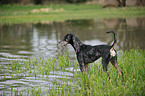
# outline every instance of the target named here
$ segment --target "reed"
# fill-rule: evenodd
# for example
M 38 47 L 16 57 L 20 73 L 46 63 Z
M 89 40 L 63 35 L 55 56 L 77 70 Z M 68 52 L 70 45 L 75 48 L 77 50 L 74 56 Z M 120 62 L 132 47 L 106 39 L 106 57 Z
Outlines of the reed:
M 124 72 L 124 76 L 122 78 L 119 74 L 115 68 L 110 64 L 109 65 L 109 73 L 111 77 L 110 76 L 111 79 L 109 81 L 105 72 L 103 72 L 101 61 L 101 60 L 89 65 L 89 76 L 84 73 L 77 71 L 72 71 L 70 72 L 74 75 L 70 78 L 69 77 L 62 74 L 62 76 L 64 76 L 67 78 L 61 78 L 61 82 L 53 82 L 53 85 L 49 85 L 44 87 L 46 88 L 44 89 L 42 88 L 45 86 L 38 86 L 29 87 L 24 91 L 19 91 L 16 87 L 14 91 L 12 85 L 11 90 L 11 94 L 19 95 L 20 93 L 21 95 L 24 93 L 28 95 L 32 95 L 32 94 L 37 96 L 40 95 L 44 95 L 44 91 L 45 91 L 45 95 L 56 96 L 85 96 L 83 95 L 90 96 L 96 96 L 100 95 L 104 96 L 120 96 L 125 95 L 129 96 L 132 95 L 139 96 L 143 96 L 145 95 L 144 90 L 145 84 L 144 79 L 145 81 L 145 50 L 133 49 L 132 50 L 123 52 L 119 51 L 118 56 L 118 60 L 119 66 L 122 70 Z M 62 72 L 67 72 L 66 68 L 73 67 L 75 68 L 73 70 L 78 69 L 78 65 L 74 62 L 73 64 L 69 61 L 69 57 L 67 56 L 59 56 L 58 59 L 50 59 L 44 60 L 40 58 L 39 60 L 30 60 L 22 63 L 21 65 L 19 61 L 13 62 L 12 61 L 11 67 L 9 66 L 8 68 L 12 69 L 12 73 L 15 74 L 19 74 L 15 77 L 12 78 L 19 78 L 19 76 L 35 76 L 35 74 L 38 79 L 38 75 L 44 75 L 49 77 L 51 71 L 53 72 L 57 71 Z M 24 74 L 20 75 L 22 72 Z M 22 71 L 18 70 L 22 69 Z

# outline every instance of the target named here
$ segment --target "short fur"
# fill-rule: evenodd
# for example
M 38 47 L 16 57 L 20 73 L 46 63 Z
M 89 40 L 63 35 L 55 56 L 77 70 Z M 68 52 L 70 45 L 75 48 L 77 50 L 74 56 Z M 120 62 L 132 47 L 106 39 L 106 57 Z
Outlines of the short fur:
M 71 44 L 74 49 L 76 53 L 77 59 L 79 63 L 80 67 L 80 70 L 83 72 L 85 66 L 85 70 L 88 75 L 88 63 L 91 63 L 95 61 L 101 57 L 102 57 L 102 61 L 103 69 L 106 73 L 107 72 L 107 68 L 110 61 L 114 67 L 118 70 L 122 77 L 123 73 L 118 66 L 117 61 L 117 57 L 116 50 L 114 48 L 116 42 L 116 38 L 115 33 L 114 31 L 110 31 L 105 33 L 113 33 L 114 35 L 114 42 L 111 46 L 107 45 L 97 45 L 95 46 L 87 45 L 81 42 L 75 35 L 71 33 L 66 35 L 62 41 L 60 41 L 64 43 L 64 45 Z M 109 77 L 109 74 L 108 75 Z

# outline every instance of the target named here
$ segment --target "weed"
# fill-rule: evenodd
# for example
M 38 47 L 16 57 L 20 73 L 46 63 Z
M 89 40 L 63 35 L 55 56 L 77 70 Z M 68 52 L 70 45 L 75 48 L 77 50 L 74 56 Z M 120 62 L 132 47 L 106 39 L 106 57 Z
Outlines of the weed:
M 119 51 L 118 58 L 119 65 L 124 73 L 124 76 L 122 77 L 118 74 L 117 70 L 110 64 L 109 66 L 110 80 L 108 80 L 108 78 L 105 72 L 103 72 L 101 61 L 90 64 L 89 69 L 89 75 L 76 71 L 72 71 L 73 75 L 74 76 L 70 77 L 66 75 L 61 74 L 61 76 L 64 76 L 64 78 L 59 78 L 62 80 L 53 83 L 46 86 L 36 86 L 30 87 L 28 86 L 27 90 L 20 92 L 19 91 L 17 87 L 11 86 L 11 95 L 13 94 L 17 95 L 25 93 L 28 95 L 44 95 L 43 91 L 47 92 L 45 94 L 52 96 L 85 96 L 83 95 L 90 96 L 94 96 L 103 95 L 113 96 L 128 95 L 143 96 L 145 95 L 144 90 L 145 82 L 144 84 L 145 76 L 145 50 L 133 49 L 132 50 L 123 52 Z M 51 71 L 67 72 L 69 70 L 65 70 L 65 68 L 71 67 L 78 68 L 78 65 L 75 63 L 71 64 L 69 60 L 68 56 L 59 56 L 58 59 L 51 59 L 49 58 L 46 60 L 41 59 L 37 60 L 36 59 L 32 60 L 25 61 L 21 65 L 19 61 L 14 62 L 13 61 L 11 66 L 9 70 L 12 68 L 12 73 L 10 73 L 11 75 L 15 74 L 19 74 L 23 73 L 23 75 L 17 75 L 20 76 L 28 76 L 27 74 L 31 75 L 36 77 L 36 80 L 40 75 L 45 76 L 47 76 L 46 82 L 50 77 L 49 76 Z

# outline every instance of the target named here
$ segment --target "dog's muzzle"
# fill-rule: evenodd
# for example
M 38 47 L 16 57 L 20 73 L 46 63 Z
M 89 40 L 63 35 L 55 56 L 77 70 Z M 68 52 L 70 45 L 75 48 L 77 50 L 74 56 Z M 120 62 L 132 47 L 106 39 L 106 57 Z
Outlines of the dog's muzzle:
M 61 45 L 65 46 L 66 45 L 69 43 L 65 41 L 63 41 L 58 42 L 62 44 Z

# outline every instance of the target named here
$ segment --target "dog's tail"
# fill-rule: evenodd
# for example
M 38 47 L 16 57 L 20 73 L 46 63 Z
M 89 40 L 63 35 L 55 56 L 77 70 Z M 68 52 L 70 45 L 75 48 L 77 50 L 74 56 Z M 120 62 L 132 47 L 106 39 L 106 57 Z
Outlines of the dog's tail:
M 116 41 L 117 43 L 116 36 L 116 35 L 114 31 L 109 31 L 105 33 L 113 33 L 114 37 L 114 41 L 112 45 L 111 44 L 111 49 L 114 48 Z

